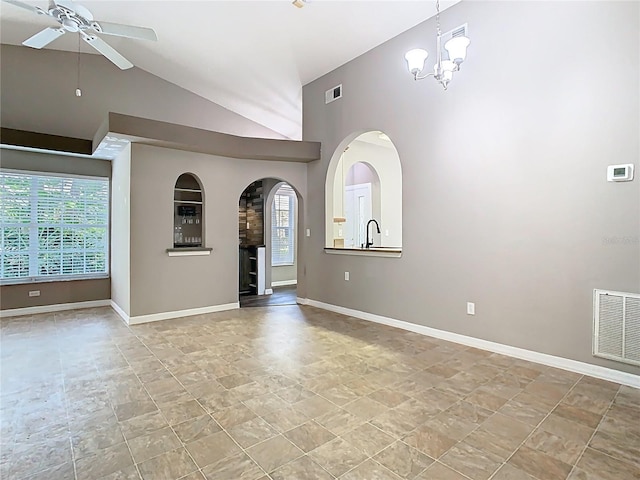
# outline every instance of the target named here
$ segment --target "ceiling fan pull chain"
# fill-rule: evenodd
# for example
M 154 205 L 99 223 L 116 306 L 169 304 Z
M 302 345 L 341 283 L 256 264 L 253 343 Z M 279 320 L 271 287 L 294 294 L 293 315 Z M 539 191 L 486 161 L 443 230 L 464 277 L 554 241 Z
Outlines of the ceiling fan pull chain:
M 81 97 L 82 93 L 81 89 L 80 88 L 80 68 L 81 46 L 81 37 L 82 36 L 78 35 L 78 48 L 77 69 L 77 87 L 75 93 L 77 97 Z

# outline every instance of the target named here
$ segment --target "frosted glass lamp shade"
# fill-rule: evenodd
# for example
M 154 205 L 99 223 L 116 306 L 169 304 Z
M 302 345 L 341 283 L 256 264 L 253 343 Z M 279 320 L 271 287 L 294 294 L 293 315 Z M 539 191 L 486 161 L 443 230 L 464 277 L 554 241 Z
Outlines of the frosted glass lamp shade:
M 421 49 L 413 49 L 406 53 L 405 56 L 407 63 L 408 68 L 411 74 L 415 75 L 422 71 L 424 67 L 424 64 L 428 56 L 428 51 Z
M 470 39 L 463 36 L 450 39 L 445 45 L 445 48 L 449 55 L 450 60 L 455 63 L 458 64 L 462 63 L 466 58 L 467 48 L 470 44 Z
M 456 67 L 455 63 L 449 60 L 443 60 L 441 63 L 441 72 L 442 78 L 448 82 L 452 80 L 453 76 L 453 72 L 455 71 Z M 438 67 L 437 63 L 434 67 L 434 72 L 437 76 L 438 72 Z

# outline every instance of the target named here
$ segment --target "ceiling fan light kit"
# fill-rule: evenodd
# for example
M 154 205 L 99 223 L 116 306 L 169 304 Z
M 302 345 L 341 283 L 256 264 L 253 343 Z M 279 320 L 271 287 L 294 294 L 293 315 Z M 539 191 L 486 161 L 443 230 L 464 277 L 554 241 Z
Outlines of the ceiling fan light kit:
M 425 67 L 425 62 L 428 56 L 428 52 L 423 49 L 414 49 L 409 51 L 405 54 L 405 58 L 409 72 L 413 75 L 414 80 L 421 80 L 428 77 L 433 77 L 446 90 L 453 77 L 454 72 L 460 71 L 460 66 L 466 58 L 467 48 L 470 44 L 470 40 L 466 35 L 466 25 L 453 31 L 452 38 L 447 41 L 444 46 L 449 58 L 443 60 L 442 38 L 442 34 L 440 26 L 440 5 L 439 0 L 436 0 L 436 20 L 437 26 L 436 49 L 437 58 L 434 67 L 434 71 L 424 75 L 421 75 Z
M 90 11 L 85 7 L 70 0 L 50 0 L 47 11 L 37 6 L 32 6 L 19 0 L 2 0 L 5 2 L 40 15 L 45 15 L 51 17 L 59 23 L 59 27 L 48 27 L 24 41 L 23 45 L 33 48 L 40 49 L 46 46 L 67 32 L 79 34 L 82 40 L 92 47 L 121 69 L 133 68 L 133 64 L 102 39 L 94 34 L 98 33 L 136 39 L 156 41 L 157 37 L 153 29 L 107 22 L 96 21 Z

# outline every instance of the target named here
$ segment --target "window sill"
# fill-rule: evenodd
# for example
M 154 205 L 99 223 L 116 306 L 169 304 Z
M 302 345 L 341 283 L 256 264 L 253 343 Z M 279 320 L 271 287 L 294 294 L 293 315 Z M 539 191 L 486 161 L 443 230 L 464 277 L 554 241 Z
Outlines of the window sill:
M 51 283 L 73 281 L 95 280 L 108 279 L 110 278 L 109 274 L 101 274 L 97 275 L 78 275 L 74 276 L 44 277 L 30 277 L 15 279 L 8 279 L 0 280 L 0 286 L 6 286 L 26 284 L 30 284 Z
M 402 249 L 399 247 L 370 247 L 369 249 L 359 248 L 343 248 L 325 247 L 325 253 L 329 254 L 338 255 L 368 256 L 373 257 L 401 258 L 402 254 Z
M 213 249 L 206 247 L 185 247 L 181 248 L 170 248 L 166 249 L 167 255 L 171 257 L 192 256 L 203 256 L 210 255 Z

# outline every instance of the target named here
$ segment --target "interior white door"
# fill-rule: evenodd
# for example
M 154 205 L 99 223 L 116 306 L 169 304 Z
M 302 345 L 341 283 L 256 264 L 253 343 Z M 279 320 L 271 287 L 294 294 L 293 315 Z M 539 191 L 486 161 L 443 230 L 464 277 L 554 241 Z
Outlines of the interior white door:
M 364 244 L 366 240 L 366 224 L 372 217 L 372 213 L 371 182 L 364 184 L 350 185 L 345 187 L 345 215 L 346 219 L 345 226 L 345 247 L 350 248 L 358 248 Z

